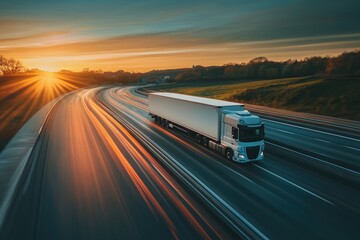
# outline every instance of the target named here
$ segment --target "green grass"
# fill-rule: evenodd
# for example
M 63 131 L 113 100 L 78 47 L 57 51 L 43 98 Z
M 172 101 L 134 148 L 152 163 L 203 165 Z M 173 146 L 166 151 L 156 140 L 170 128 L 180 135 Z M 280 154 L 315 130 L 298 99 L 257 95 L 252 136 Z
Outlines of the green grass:
M 359 109 L 360 103 L 360 79 L 350 78 L 334 78 L 312 77 L 303 77 L 301 78 L 294 78 L 267 80 L 220 82 L 187 82 L 165 85 L 161 85 L 149 88 L 150 89 L 160 91 L 166 91 L 186 94 L 213 98 L 253 104 L 295 111 L 311 113 L 355 120 L 360 120 L 360 113 Z

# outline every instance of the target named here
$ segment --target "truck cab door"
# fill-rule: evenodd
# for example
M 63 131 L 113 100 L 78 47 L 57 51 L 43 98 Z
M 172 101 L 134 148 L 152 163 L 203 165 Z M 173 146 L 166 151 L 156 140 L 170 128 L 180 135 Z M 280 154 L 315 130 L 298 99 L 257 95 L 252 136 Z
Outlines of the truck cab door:
M 224 139 L 225 142 L 229 144 L 234 146 L 238 145 L 238 130 L 237 128 L 232 126 L 228 124 L 225 124 Z M 237 138 L 235 135 L 236 135 L 236 131 L 237 133 Z M 235 134 L 234 136 L 234 132 Z M 234 130 L 235 129 L 237 130 Z

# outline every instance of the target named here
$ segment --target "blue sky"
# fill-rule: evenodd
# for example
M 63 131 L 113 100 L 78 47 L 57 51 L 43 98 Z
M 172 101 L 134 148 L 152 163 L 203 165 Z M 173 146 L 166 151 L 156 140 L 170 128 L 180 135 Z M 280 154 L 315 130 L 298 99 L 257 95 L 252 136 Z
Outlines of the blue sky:
M 360 48 L 360 21 L 358 15 L 360 8 L 360 1 L 320 1 L 316 0 L 290 1 L 273 0 L 235 1 L 228 0 L 218 1 L 165 1 L 161 0 L 153 1 L 67 0 L 59 1 L 21 0 L 5 1 L 1 0 L 0 17 L 0 54 L 21 59 L 27 66 L 53 70 L 68 69 L 79 70 L 83 67 L 100 68 L 107 70 L 123 69 L 134 71 L 143 71 L 159 68 L 189 67 L 194 64 L 209 65 L 219 65 L 231 62 L 246 62 L 256 56 L 265 56 L 275 60 L 285 60 L 289 58 L 300 58 L 316 55 L 333 55 Z

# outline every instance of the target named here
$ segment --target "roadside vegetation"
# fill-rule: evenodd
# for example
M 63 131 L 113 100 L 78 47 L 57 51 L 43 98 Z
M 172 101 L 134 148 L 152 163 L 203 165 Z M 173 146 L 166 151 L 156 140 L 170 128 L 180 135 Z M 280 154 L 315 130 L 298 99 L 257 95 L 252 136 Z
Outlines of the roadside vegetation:
M 297 77 L 302 77 L 315 75 L 322 76 L 360 76 L 360 51 L 354 51 L 352 52 L 347 52 L 335 57 L 311 57 L 300 60 L 296 60 L 290 59 L 282 62 L 272 61 L 264 57 L 258 57 L 251 60 L 247 63 L 235 64 L 232 63 L 221 66 L 211 66 L 207 67 L 196 65 L 191 68 L 169 71 L 170 70 L 151 71 L 140 77 L 147 79 L 149 83 L 150 81 L 165 75 L 172 77 L 176 82 L 191 81 L 196 81 L 200 80 L 205 81 L 219 81 L 244 80 L 271 79 Z
M 360 102 L 360 82 L 358 78 L 344 77 L 306 77 L 290 78 L 267 80 L 249 80 L 231 81 L 227 82 L 221 81 L 206 82 L 202 81 L 194 82 L 186 82 L 162 85 L 146 88 L 148 90 L 165 91 L 214 98 L 219 99 L 252 104 L 296 111 L 330 116 L 355 120 L 360 120 L 360 114 L 359 110 Z

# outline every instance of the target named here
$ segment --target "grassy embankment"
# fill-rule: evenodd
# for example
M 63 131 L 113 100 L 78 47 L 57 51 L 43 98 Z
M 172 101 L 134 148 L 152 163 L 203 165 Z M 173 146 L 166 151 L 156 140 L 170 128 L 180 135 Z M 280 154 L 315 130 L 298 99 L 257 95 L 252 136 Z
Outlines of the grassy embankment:
M 304 77 L 300 78 L 294 78 L 267 80 L 260 80 L 252 81 L 246 80 L 227 82 L 184 82 L 166 85 L 161 85 L 149 88 L 158 91 L 166 91 L 186 94 L 240 102 L 253 104 L 294 111 L 311 113 L 355 120 L 360 120 L 360 79 L 352 78 L 335 78 L 313 77 Z

